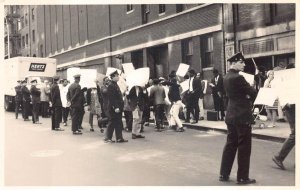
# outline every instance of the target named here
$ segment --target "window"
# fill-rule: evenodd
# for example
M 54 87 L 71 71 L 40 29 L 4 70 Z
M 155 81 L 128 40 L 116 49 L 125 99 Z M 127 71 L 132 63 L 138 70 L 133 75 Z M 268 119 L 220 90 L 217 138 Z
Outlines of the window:
M 181 44 L 182 46 L 182 62 L 187 64 L 190 65 L 192 64 L 193 47 L 193 43 L 192 38 L 190 38 L 188 39 L 182 40 Z
M 133 11 L 133 5 L 132 4 L 128 4 L 127 7 L 127 12 Z
M 28 46 L 28 34 L 26 34 L 26 46 Z
M 176 12 L 178 13 L 183 11 L 184 9 L 184 5 L 182 4 L 176 4 Z
M 32 30 L 32 41 L 35 42 L 35 30 Z
M 22 16 L 21 19 L 21 28 L 24 28 L 24 16 Z
M 212 35 L 208 35 L 201 38 L 202 60 L 202 67 L 204 68 L 208 67 L 212 67 L 213 65 L 213 48 L 214 50 L 213 43 L 213 37 Z
M 31 17 L 34 22 L 35 17 L 34 12 L 34 8 L 32 8 L 31 13 Z
M 27 27 L 28 23 L 28 18 L 27 20 L 28 14 L 26 12 L 25 17 L 25 24 Z
M 159 4 L 159 14 L 165 13 L 165 4 Z
M 144 24 L 148 22 L 150 10 L 150 5 L 141 5 L 142 13 L 142 24 Z
M 44 57 L 43 50 L 43 44 L 41 44 L 39 49 L 40 55 L 40 57 Z
M 25 46 L 25 36 L 22 36 L 22 48 L 26 47 Z

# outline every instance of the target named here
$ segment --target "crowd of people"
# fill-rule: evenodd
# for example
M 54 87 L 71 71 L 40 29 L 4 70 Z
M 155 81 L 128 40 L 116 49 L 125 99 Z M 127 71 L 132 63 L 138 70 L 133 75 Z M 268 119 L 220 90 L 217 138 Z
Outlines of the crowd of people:
M 123 136 L 123 130 L 131 133 L 132 139 L 145 138 L 143 134 L 145 126 L 149 125 L 150 113 L 154 114 L 156 132 L 163 132 L 167 126 L 177 132 L 184 132 L 183 121 L 187 123 L 196 123 L 204 118 L 203 101 L 207 86 L 201 78 L 201 74 L 190 68 L 187 75 L 182 78 L 176 75 L 176 71 L 172 71 L 166 79 L 162 78 L 150 79 L 145 86 L 133 86 L 122 93 L 118 84 L 121 76 L 116 69 L 101 81 L 95 80 L 95 86 L 91 88 L 81 87 L 80 82 L 81 74 L 74 75 L 74 81 L 71 85 L 67 79 L 62 79 L 58 76 L 54 76 L 52 82 L 45 80 L 40 88 L 37 88 L 37 79 L 32 80 L 30 90 L 28 89 L 26 80 L 20 81 L 16 87 L 15 108 L 16 120 L 18 117 L 19 109 L 22 108 L 22 114 L 24 121 L 29 121 L 29 114 L 32 113 L 32 122 L 40 125 L 39 115 L 46 118 L 51 116 L 52 130 L 63 131 L 60 125 L 67 126 L 69 113 L 71 117 L 71 130 L 74 135 L 82 135 L 82 123 L 85 112 L 89 110 L 89 119 L 90 131 L 94 131 L 94 115 L 96 115 L 97 124 L 102 134 L 106 128 L 104 141 L 121 143 L 128 142 Z M 256 179 L 249 179 L 249 173 L 251 146 L 251 131 L 254 120 L 252 110 L 254 100 L 260 87 L 270 87 L 274 71 L 268 71 L 266 77 L 261 73 L 255 76 L 256 86 L 251 86 L 239 72 L 244 70 L 245 65 L 243 55 L 239 53 L 228 59 L 231 68 L 223 78 L 216 69 L 212 70 L 214 75 L 209 84 L 212 90 L 215 111 L 217 111 L 218 119 L 223 121 L 227 124 L 228 134 L 222 157 L 219 181 L 228 181 L 236 152 L 238 152 L 238 167 L 237 180 L 239 184 L 246 184 L 255 183 Z M 282 151 L 274 156 L 273 160 L 279 167 L 284 168 L 282 163 L 295 142 L 295 105 L 285 108 L 292 131 L 291 135 Z M 275 126 L 275 110 L 279 108 L 277 103 L 272 106 L 266 107 L 267 114 L 272 121 L 271 125 Z M 180 83 L 188 79 L 188 89 L 183 92 Z M 125 126 L 122 125 L 123 113 L 125 120 Z M 115 131 L 115 140 L 112 138 Z

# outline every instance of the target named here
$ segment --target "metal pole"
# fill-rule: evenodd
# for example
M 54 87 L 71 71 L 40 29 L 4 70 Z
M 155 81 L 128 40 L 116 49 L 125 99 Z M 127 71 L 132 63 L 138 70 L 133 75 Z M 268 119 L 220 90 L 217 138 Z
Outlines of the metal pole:
M 8 21 L 5 15 L 4 19 L 5 18 L 7 30 L 7 36 L 8 40 L 7 44 L 8 42 L 7 48 L 8 46 L 8 60 L 10 57 L 10 44 L 9 46 L 10 42 L 10 37 L 9 32 L 10 34 Z

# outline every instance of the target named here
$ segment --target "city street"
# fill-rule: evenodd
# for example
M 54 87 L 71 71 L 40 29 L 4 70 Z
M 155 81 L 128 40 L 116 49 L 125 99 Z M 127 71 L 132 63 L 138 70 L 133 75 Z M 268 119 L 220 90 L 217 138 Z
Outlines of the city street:
M 207 132 L 190 129 L 183 133 L 179 133 L 168 130 L 160 133 L 154 131 L 154 126 L 146 127 L 144 134 L 147 138 L 133 140 L 130 133 L 123 132 L 124 137 L 130 142 L 120 144 L 116 143 L 108 144 L 104 143 L 104 134 L 101 134 L 99 128 L 95 126 L 95 132 L 90 132 L 87 120 L 88 113 L 85 115 L 83 135 L 75 135 L 71 133 L 70 121 L 68 127 L 62 127 L 66 131 L 51 131 L 51 118 L 41 118 L 42 125 L 35 125 L 28 121 L 24 122 L 20 117 L 16 120 L 13 113 L 5 112 L 5 186 L 136 186 L 236 186 L 236 177 L 237 165 L 235 161 L 231 177 L 231 182 L 218 182 L 221 155 L 226 138 L 225 134 L 214 132 Z M 280 170 L 271 160 L 273 154 L 279 150 L 282 144 L 275 142 L 253 139 L 250 173 L 250 177 L 257 179 L 255 186 L 295 186 L 295 150 L 292 151 L 285 161 L 286 171 Z

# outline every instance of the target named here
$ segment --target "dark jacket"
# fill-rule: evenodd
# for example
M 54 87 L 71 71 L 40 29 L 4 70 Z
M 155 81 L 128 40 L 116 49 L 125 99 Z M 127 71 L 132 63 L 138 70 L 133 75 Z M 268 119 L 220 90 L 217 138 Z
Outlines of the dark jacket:
M 97 84 L 97 90 L 99 101 L 104 112 L 108 111 L 108 96 L 107 94 L 108 90 L 108 86 L 105 85 L 101 86 L 101 89 Z
M 117 83 L 113 81 L 111 81 L 107 88 L 107 92 L 108 106 L 109 113 L 115 113 L 114 109 L 119 108 L 122 113 L 124 106 L 124 104 L 123 97 L 119 87 Z
M 60 90 L 58 84 L 55 82 L 54 82 L 51 87 L 50 89 L 50 93 L 51 101 L 53 107 L 61 107 L 62 105 L 61 97 L 60 94 Z
M 170 81 L 166 83 L 169 87 L 170 86 L 169 88 L 168 97 L 170 101 L 171 103 L 172 101 L 172 103 L 177 101 L 180 100 L 181 100 L 180 93 L 180 86 L 181 85 L 177 84 L 177 80 L 175 79 L 171 79 Z
M 210 87 L 212 88 L 212 92 L 213 96 L 218 96 L 218 91 L 221 95 L 221 97 L 223 96 L 224 92 L 223 82 L 223 78 L 219 73 L 218 77 L 219 76 L 217 83 L 215 81 L 215 77 L 211 79 L 211 83 L 215 85 L 214 87 Z
M 85 100 L 84 99 L 83 92 L 81 90 L 81 86 L 78 84 L 74 82 L 75 83 L 71 84 L 68 90 L 68 93 L 67 97 L 68 101 L 72 102 L 71 103 L 71 107 L 82 108 L 84 105 Z
M 242 75 L 239 74 L 237 70 L 230 69 L 224 78 L 224 89 L 228 99 L 227 111 L 225 119 L 225 123 L 228 124 L 253 124 L 254 120 L 254 118 L 252 114 L 253 98 L 255 97 L 256 92 L 254 88 L 252 88 Z
M 131 110 L 135 110 L 137 106 L 138 106 L 141 111 L 145 110 L 144 109 L 145 103 L 145 98 L 143 90 L 140 86 L 139 88 L 138 86 L 139 92 L 137 97 L 136 91 L 136 87 L 133 87 L 129 92 L 129 94 L 127 96 L 128 102 L 131 108 Z
M 22 93 L 22 86 L 21 85 L 17 85 L 15 88 L 16 96 L 15 97 L 15 101 L 22 101 L 23 96 Z
M 192 94 L 192 98 L 198 101 L 198 100 L 201 96 L 202 99 L 204 95 L 203 96 L 203 91 L 201 81 L 202 80 L 197 77 L 194 77 L 192 84 L 193 90 Z
M 32 103 L 35 104 L 36 103 L 40 103 L 40 96 L 41 92 L 40 91 L 36 86 L 32 85 L 30 91 L 32 99 Z
M 22 89 L 23 101 L 30 102 L 31 100 L 30 96 L 30 92 L 28 88 L 26 87 L 28 86 L 22 86 Z

